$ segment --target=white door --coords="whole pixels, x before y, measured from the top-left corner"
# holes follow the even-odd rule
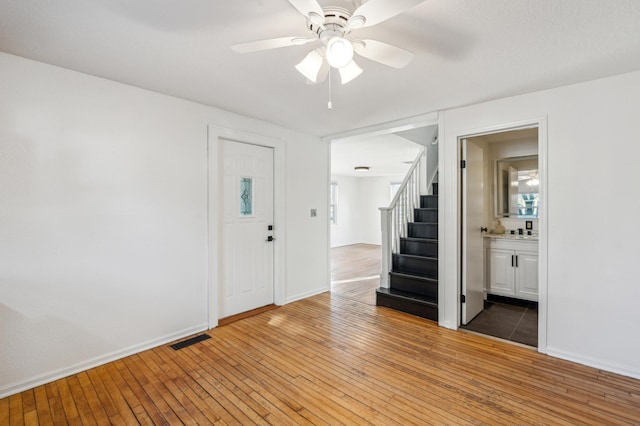
[[[224,140],[222,146],[224,163],[223,168],[224,178],[223,187],[222,278],[220,289],[220,319],[271,304],[274,300],[273,280],[274,270],[274,230],[268,228],[273,226],[273,149],[265,147]]]
[[[461,231],[462,239],[462,294],[465,300],[462,304],[462,324],[466,325],[484,309],[484,274],[483,241],[481,230],[483,223],[484,206],[483,183],[483,150],[475,144],[464,139],[462,143],[462,157],[465,162],[465,166],[462,170],[462,227]]]

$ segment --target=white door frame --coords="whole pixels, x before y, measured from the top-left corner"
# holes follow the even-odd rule
[[[540,117],[532,119],[470,130],[456,136],[456,151],[458,155],[456,166],[460,165],[460,144],[463,139],[495,133],[534,127],[538,127],[538,167],[540,175],[540,184],[539,191],[540,204],[538,221],[539,233],[539,240],[538,245],[539,255],[538,334],[538,352],[547,353],[547,326],[548,298],[547,289],[548,283],[547,214],[548,209],[547,196],[548,185],[547,170],[547,117]],[[456,322],[452,328],[456,329],[460,326],[461,306],[458,299],[461,292],[461,276],[460,247],[456,246],[457,259],[457,269],[456,290],[458,297],[448,299],[445,309],[455,313]],[[455,240],[455,245],[459,244],[460,239],[461,207],[457,201],[457,224],[455,228],[455,235],[451,235]],[[460,179],[457,167],[454,173],[456,177],[456,182],[455,186],[457,194],[455,199],[460,200]],[[448,318],[452,317],[447,313]]]
[[[221,139],[273,148],[274,152],[274,239],[274,304],[283,306],[285,299],[285,272],[284,268],[285,252],[285,149],[286,145],[284,141],[277,139],[212,125],[208,125],[207,149],[208,155],[207,162],[208,186],[207,190],[208,258],[208,288],[207,297],[208,327],[213,328],[218,325],[219,315],[219,302],[218,298],[221,282],[222,246],[222,231],[223,213],[222,209],[223,179],[223,158],[221,154]]]
[[[438,112],[432,112],[416,116],[361,128],[347,131],[323,137],[322,140],[329,144],[327,168],[328,168],[327,179],[327,188],[329,188],[332,180],[331,147],[333,143],[338,143],[342,141],[355,140],[374,137],[429,126],[437,125],[440,133],[443,128],[442,114]],[[331,290],[331,225],[327,220],[327,253],[328,289]],[[331,203],[330,196],[330,191],[327,194],[327,205]]]

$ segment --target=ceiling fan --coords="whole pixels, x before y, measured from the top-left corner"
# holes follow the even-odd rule
[[[426,0],[370,0],[362,4],[357,0],[355,10],[337,6],[321,7],[316,0],[288,0],[306,19],[306,26],[312,35],[305,37],[283,37],[236,44],[230,47],[238,53],[248,53],[284,47],[302,45],[319,41],[318,46],[313,49],[294,67],[311,82],[316,83],[324,81],[331,67],[338,69],[342,84],[346,84],[363,72],[353,59],[354,52],[363,57],[397,69],[403,68],[411,62],[415,55],[409,51],[380,41],[368,39],[354,39],[350,36],[353,30],[372,26],[387,20]]]

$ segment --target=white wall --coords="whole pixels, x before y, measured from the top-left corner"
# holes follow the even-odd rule
[[[541,161],[547,161],[547,205],[546,230],[547,252],[546,349],[549,354],[640,378],[640,342],[631,331],[638,320],[637,302],[640,298],[640,286],[638,282],[637,258],[640,229],[637,224],[640,199],[637,195],[640,172],[637,162],[640,155],[640,71],[606,79],[445,111],[441,131],[441,155],[440,194],[445,222],[442,229],[443,265],[441,279],[444,292],[442,324],[451,327],[457,325],[457,259],[459,254],[457,227],[457,137],[474,132],[479,129],[542,117],[547,117],[548,153]]]
[[[328,145],[319,139],[287,131],[280,137],[287,141],[286,196],[287,201],[286,216],[286,277],[285,298],[287,303],[330,290],[330,279],[328,269],[329,261],[327,248],[329,244],[327,229],[328,223],[328,188],[326,184],[328,180],[329,154]],[[310,209],[317,209],[317,217],[311,217]]]
[[[405,176],[396,176],[386,177],[377,177],[361,178],[360,194],[361,194],[361,217],[362,231],[361,238],[363,243],[381,245],[381,215],[379,209],[381,207],[388,207],[391,201],[390,183],[395,182],[402,182]]]
[[[360,178],[348,176],[335,175],[330,179],[337,184],[338,195],[337,204],[337,224],[331,226],[331,247],[337,247],[361,243],[361,223],[359,219],[360,211]]]
[[[439,145],[437,142],[434,144],[438,137],[438,125],[434,124],[404,131],[398,132],[396,134],[425,147],[426,151],[426,160],[425,164],[426,168],[426,179],[424,182],[425,187],[436,176],[438,169],[438,151]],[[421,187],[421,193],[426,194],[432,194],[432,188]],[[437,183],[437,178],[432,181]]]
[[[331,226],[331,247],[335,247],[360,243],[381,245],[381,228],[379,207],[388,206],[391,200],[390,195],[390,183],[395,182],[402,182],[405,176],[375,177],[332,176],[332,181],[338,182],[338,226]]]
[[[205,106],[5,54],[0,56],[0,250],[0,397],[206,328],[207,320],[207,125],[211,124],[280,139],[286,142],[286,227],[286,301],[328,290],[327,225],[327,190],[328,146],[317,138]],[[309,208],[318,208],[318,218],[310,218]]]

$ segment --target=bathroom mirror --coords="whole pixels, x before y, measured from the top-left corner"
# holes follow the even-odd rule
[[[539,206],[539,188],[538,155],[515,157],[496,159],[494,182],[495,217],[530,218],[537,218]]]

